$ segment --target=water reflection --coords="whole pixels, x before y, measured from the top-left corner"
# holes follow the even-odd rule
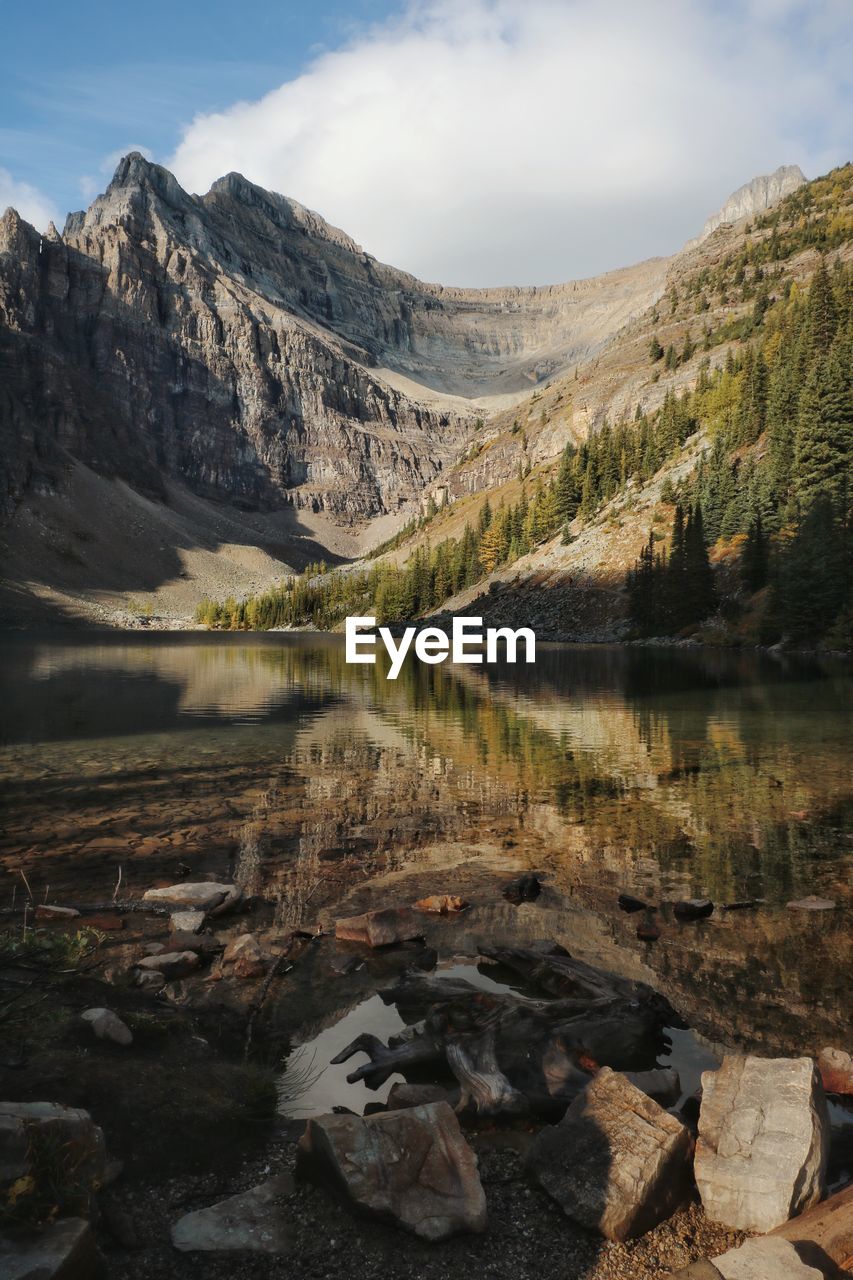
[[[509,857],[547,868],[569,896],[609,894],[618,884],[654,900],[706,893],[719,902],[758,896],[781,910],[685,933],[680,963],[695,970],[694,985],[726,982],[725,997],[736,1003],[741,981],[756,990],[771,959],[782,984],[793,974],[799,999],[832,1001],[849,957],[848,915],[794,922],[782,903],[813,892],[850,904],[850,677],[843,667],[760,656],[632,648],[541,646],[535,667],[429,667],[409,661],[397,682],[386,681],[382,667],[346,666],[341,642],[330,637],[156,635],[4,641],[0,694],[4,711],[0,767],[6,812],[0,843],[8,894],[19,867],[57,894],[108,896],[119,864],[132,892],[184,864],[199,872],[234,873],[249,892],[276,896],[280,924],[292,926],[349,877],[399,871],[437,857],[445,868],[472,854],[496,864]]]

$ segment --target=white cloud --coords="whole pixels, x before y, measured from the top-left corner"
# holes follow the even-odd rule
[[[539,283],[592,273],[676,248],[739,184],[782,163],[797,163],[812,174],[844,159],[852,58],[848,0],[756,0],[729,5],[712,0],[415,0],[401,17],[369,29],[340,50],[320,54],[303,74],[255,102],[239,102],[224,112],[198,116],[187,128],[170,164],[184,185],[200,192],[230,169],[316,209],[380,258],[427,278],[458,284]]]
[[[0,168],[0,213],[9,207],[15,208],[20,215],[40,231],[45,231],[50,221],[60,225],[62,220],[56,208],[50,199],[36,188],[25,182],[15,180],[10,172],[4,168]]]

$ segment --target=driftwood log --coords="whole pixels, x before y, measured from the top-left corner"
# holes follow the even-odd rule
[[[561,947],[549,952],[520,949],[481,948],[484,955],[524,977],[526,985],[548,992],[550,997],[530,997],[513,992],[485,991],[461,979],[443,979],[412,972],[380,995],[411,1025],[385,1043],[369,1033],[360,1035],[332,1061],[340,1064],[361,1051],[369,1058],[346,1078],[378,1088],[393,1075],[453,1075],[460,1087],[459,1111],[470,1107],[482,1115],[533,1113],[559,1117],[600,1064],[640,1073],[654,1068],[658,1055],[670,1046],[664,1028],[685,1025],[666,1000],[644,984],[628,981],[573,959]]]

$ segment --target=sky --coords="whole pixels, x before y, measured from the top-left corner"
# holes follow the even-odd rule
[[[376,257],[426,279],[454,285],[540,284],[582,277],[677,249],[744,181],[792,162],[812,178],[853,157],[853,3],[849,0],[407,0],[147,1],[145,6],[118,5],[114,0],[45,0],[33,11],[18,0],[0,0],[0,210],[9,204],[40,228],[87,204],[107,185],[119,156],[133,149],[170,168],[188,191],[202,192],[229,170],[298,200],[342,228]]]

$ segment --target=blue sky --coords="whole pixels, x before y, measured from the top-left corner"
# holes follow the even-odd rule
[[[108,180],[108,156],[139,145],[160,159],[169,155],[195,114],[224,109],[238,100],[256,98],[293,76],[323,47],[335,46],[373,22],[381,20],[395,7],[386,0],[316,0],[312,3],[239,3],[210,0],[203,4],[169,0],[148,0],[138,7],[107,0],[49,0],[35,7],[13,0],[1,0],[2,36],[0,43],[0,165],[17,179],[43,192],[62,215],[89,203],[92,182],[100,192]]]
[[[144,7],[82,0],[76,6],[49,0],[29,10],[17,0],[0,0],[0,207],[12,202],[37,225],[86,205],[107,183],[119,153],[135,147],[172,168],[187,189],[200,192],[230,169],[314,207],[384,261],[450,284],[542,283],[586,275],[677,248],[736,186],[783,163],[798,163],[810,177],[851,157],[853,6],[849,0],[446,0],[342,0],[240,4],[150,1]]]

